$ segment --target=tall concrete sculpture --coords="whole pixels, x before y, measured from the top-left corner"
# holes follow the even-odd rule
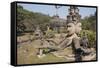
[[[79,32],[80,34],[81,28],[80,18],[81,16],[79,14],[79,9],[78,8],[74,6],[70,6],[69,11],[69,15],[67,17],[67,34],[64,40],[63,40],[59,43],[58,44],[58,50],[62,50],[69,46],[70,45],[72,45],[73,51],[75,55],[75,61],[81,61],[81,56],[82,50],[80,46],[80,37],[78,37]]]
[[[89,54],[93,53],[93,50],[88,48],[85,48],[81,47],[81,44],[86,45],[83,47],[87,47],[88,45],[87,46],[88,42],[88,39],[84,38],[86,39],[81,40],[81,39],[78,35],[82,29],[81,25],[82,27],[82,25],[80,21],[81,17],[81,15],[79,13],[79,9],[75,6],[70,6],[69,11],[69,15],[67,17],[67,35],[64,40],[60,43],[58,45],[59,47],[59,51],[61,49],[62,50],[67,47],[67,46],[72,45],[72,47],[75,57],[74,55],[75,61],[82,61],[84,59],[83,54],[86,54],[84,55],[89,55],[88,57],[87,59],[91,58],[90,59],[94,57],[96,55],[94,54],[95,55],[90,55]],[[80,42],[81,41],[83,42]]]
[[[46,38],[46,41],[48,41],[50,45],[46,48],[56,49],[54,50],[59,51],[61,51],[65,49],[67,47],[71,45],[72,45],[72,49],[74,53],[74,57],[75,61],[81,61],[85,58],[82,58],[83,53],[84,54],[88,54],[92,52],[92,50],[88,49],[83,49],[85,48],[81,47],[81,43],[82,45],[83,43],[80,42],[81,39],[78,35],[82,29],[81,26],[82,25],[80,21],[81,17],[81,15],[79,13],[79,9],[75,6],[70,6],[69,11],[69,15],[67,17],[67,35],[66,36],[61,42],[57,43],[52,40],[47,40]],[[88,60],[90,57],[90,59],[94,57],[95,55],[91,56],[89,56]],[[55,53],[52,54],[57,55],[56,51]],[[54,44],[58,46],[56,46],[52,45],[54,46],[51,45]],[[83,41],[84,43],[84,40]],[[85,45],[85,42],[84,44]],[[59,52],[58,53],[59,55]]]
[[[88,54],[92,51],[89,49],[85,49],[80,46],[80,45],[84,43],[80,43],[80,39],[81,39],[78,35],[82,29],[81,26],[82,25],[80,21],[81,17],[79,13],[79,9],[75,6],[70,6],[69,11],[69,15],[67,17],[67,34],[64,40],[63,40],[59,43],[57,43],[55,44],[59,46],[55,47],[51,47],[54,48],[59,51],[62,50],[63,50],[67,47],[71,45],[72,45],[72,47],[74,54],[75,61],[81,61],[82,59],[82,54],[84,53],[88,53]],[[53,40],[52,42],[54,42]],[[50,40],[49,41],[50,43]]]

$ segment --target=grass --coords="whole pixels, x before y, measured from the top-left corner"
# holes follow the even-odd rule
[[[32,43],[20,45],[17,47],[17,58],[18,64],[32,64],[45,63],[52,63],[61,62],[65,62],[69,61],[64,58],[58,57],[57,57],[54,55],[50,53],[47,53],[46,56],[42,57],[43,58],[39,58],[35,55],[39,52],[38,51],[36,48],[34,48],[36,44],[36,46],[40,43],[36,41],[37,42],[33,41]],[[70,49],[65,49],[65,53],[70,53]],[[20,46],[20,47],[19,48],[19,46]]]
[[[34,46],[29,45],[25,45],[19,48],[18,46],[17,57],[18,64],[32,64],[45,63],[50,63],[61,62],[65,62],[69,61],[64,58],[61,58],[57,57],[54,55],[50,53],[47,53],[46,56],[42,57],[43,58],[38,58],[36,55],[38,51],[38,50],[33,47]],[[66,52],[68,52],[67,49]]]
[[[47,55],[41,58],[38,58],[38,57],[34,55],[22,54],[17,55],[19,56],[18,60],[18,64],[32,64],[45,63],[49,63],[62,62],[66,62],[68,61],[64,58],[61,58],[57,57],[52,54],[48,53],[50,54],[45,54]]]
[[[40,40],[36,40],[28,43],[17,45],[18,46],[17,49],[17,63],[20,64],[32,64],[45,63],[52,63],[61,62],[65,62],[70,61],[64,58],[58,57],[57,57],[54,55],[50,53],[47,53],[46,56],[45,56],[41,58],[39,58],[37,57],[38,49],[37,49],[34,47],[40,46],[40,42],[42,42]],[[66,50],[65,48],[65,53],[70,53],[70,50],[68,49]],[[23,40],[24,38],[25,37],[27,39],[29,37],[25,36],[23,36]],[[54,40],[58,42],[60,40],[55,39]],[[44,50],[47,51],[49,50]]]
[[[71,60],[60,57],[57,57],[51,53],[47,53],[46,56],[39,58],[37,57],[38,49],[34,47],[37,47],[41,45],[41,41],[39,40],[34,40],[34,41],[23,44],[16,45],[18,46],[17,49],[17,64],[34,64],[47,63],[51,63],[64,62],[70,62],[74,60]],[[61,55],[65,55],[72,54],[72,49],[70,48],[65,48],[67,49],[63,49],[65,50],[61,52],[59,51],[57,52]],[[53,39],[57,42],[61,41],[58,39],[60,38],[58,38]],[[24,37],[27,38],[29,37],[24,36],[23,38],[24,40]],[[48,49],[45,49],[45,51],[48,51]]]

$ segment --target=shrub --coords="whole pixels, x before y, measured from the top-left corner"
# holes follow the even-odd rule
[[[87,46],[91,47],[95,47],[96,43],[96,32],[89,30],[82,30],[80,34],[80,37],[83,37],[85,32],[85,34],[86,34],[89,41],[89,45]]]

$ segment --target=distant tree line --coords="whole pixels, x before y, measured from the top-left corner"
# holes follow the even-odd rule
[[[17,32],[23,32],[34,31],[37,26],[40,26],[41,30],[46,30],[45,26],[48,25],[49,22],[51,18],[50,16],[39,13],[29,11],[23,8],[22,6],[18,5],[17,8]]]
[[[95,11],[94,15],[90,15],[89,17],[85,17],[85,18],[81,20],[82,26],[83,29],[88,30],[96,31],[96,26],[97,28],[96,23],[96,16],[97,18],[96,13]]]
[[[57,23],[52,24],[51,19],[53,18],[48,15],[42,14],[43,13],[32,12],[23,8],[22,6],[18,5],[17,8],[17,32],[23,32],[34,31],[38,25],[39,27],[40,25],[40,29],[43,31],[47,30],[47,26],[51,24],[53,25],[50,27],[55,27],[55,25],[58,25],[58,23]],[[82,19],[81,20],[82,25],[82,29],[87,30],[91,30],[95,32],[96,30],[96,26],[97,28],[96,23],[96,13],[95,11],[94,15],[91,15]],[[61,24],[60,22],[59,25],[60,24]]]

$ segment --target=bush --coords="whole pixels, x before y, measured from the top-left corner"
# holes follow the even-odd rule
[[[91,47],[95,47],[96,43],[96,32],[89,30],[82,30],[80,34],[81,37],[83,37],[84,33],[86,34],[89,41],[89,45],[87,46]]]

